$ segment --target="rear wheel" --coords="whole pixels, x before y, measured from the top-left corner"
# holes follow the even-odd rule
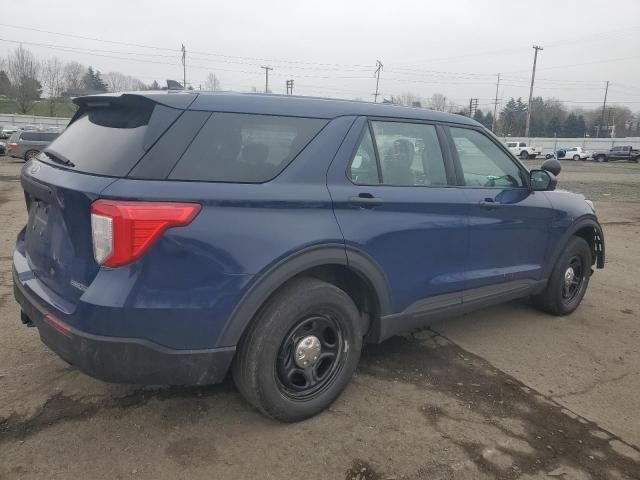
[[[232,369],[233,377],[237,387],[247,400],[265,414],[280,421],[299,421],[314,415],[329,407],[348,384],[357,365],[362,345],[362,334],[359,325],[360,314],[356,306],[346,293],[333,285],[313,278],[300,278],[289,283],[273,296],[261,310],[240,343]]]
[[[600,155],[596,156],[596,161],[601,163],[602,162],[606,161],[606,156],[604,155]]]
[[[534,305],[544,311],[556,315],[565,315],[573,312],[580,304],[586,292],[591,274],[592,256],[590,246],[583,238],[573,237],[558,259],[544,291],[540,294],[532,298]]]
[[[38,150],[30,150],[26,152],[24,157],[25,161],[29,161],[40,153]]]
[[[579,161],[580,160],[580,156],[576,154],[576,155],[573,156],[573,160],[575,161]]]
[[[528,152],[526,151],[522,151],[520,154],[520,158],[523,160],[525,160],[529,158]]]

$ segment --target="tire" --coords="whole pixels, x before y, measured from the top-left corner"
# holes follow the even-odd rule
[[[267,416],[285,422],[299,421],[317,414],[330,406],[347,386],[359,361],[363,334],[360,330],[360,314],[355,304],[345,292],[331,284],[312,278],[300,278],[290,282],[273,295],[261,309],[240,342],[232,366],[232,372],[235,384],[247,401]],[[309,359],[312,365],[303,369],[298,356],[294,355],[315,332],[322,332],[314,337],[320,344],[320,352],[315,351]],[[319,378],[319,384],[312,385]]]
[[[586,292],[591,274],[592,256],[590,245],[581,237],[572,237],[558,259],[545,288],[541,294],[532,297],[533,304],[542,311],[558,316],[570,314],[579,306]],[[575,276],[570,284],[573,288],[568,286],[569,280],[567,276],[570,266]],[[577,283],[572,282],[577,278]],[[576,268],[580,265],[580,271]]]
[[[521,151],[520,154],[520,159],[524,160],[528,159],[528,152],[526,151]]]
[[[578,155],[574,155],[573,158],[574,161],[578,161],[580,160],[580,156]]]
[[[30,150],[25,153],[24,158],[25,161],[29,161],[40,153],[40,151],[36,150]]]
[[[596,156],[596,161],[600,163],[607,161],[605,155],[600,155]]]

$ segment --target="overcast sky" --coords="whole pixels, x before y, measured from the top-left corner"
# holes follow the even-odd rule
[[[223,89],[246,91],[254,86],[264,90],[264,65],[271,65],[270,86],[274,93],[285,93],[285,79],[295,79],[295,94],[370,99],[375,88],[374,69],[377,58],[384,64],[379,89],[384,96],[409,92],[425,98],[438,91],[463,106],[474,96],[486,112],[495,94],[496,73],[503,75],[499,96],[504,101],[512,96],[528,98],[533,53],[532,44],[541,45],[534,94],[569,101],[568,106],[592,107],[603,100],[605,81],[610,80],[609,100],[640,111],[640,0],[537,0],[533,3],[515,0],[381,1],[362,0],[282,1],[176,1],[152,0],[68,1],[20,0],[20,8],[0,17],[0,54],[5,55],[21,41],[40,58],[52,55],[90,65],[102,72],[119,71],[139,78],[147,83],[183,78],[179,49],[183,42],[187,49],[187,81],[197,89],[210,71],[218,75]],[[33,31],[15,26],[107,40],[113,43]]]

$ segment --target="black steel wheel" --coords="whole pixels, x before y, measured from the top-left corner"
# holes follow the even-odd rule
[[[567,303],[572,302],[580,290],[584,281],[584,265],[581,257],[577,255],[573,255],[568,262],[564,274],[561,289],[562,300]]]
[[[580,237],[572,237],[557,260],[544,290],[538,295],[532,297],[533,305],[544,311],[556,315],[565,315],[573,312],[580,304],[586,292],[591,274],[592,258],[591,248],[586,240]]]
[[[364,334],[361,315],[353,301],[344,291],[332,284],[314,278],[306,277],[292,280],[277,291],[259,311],[239,343],[232,367],[233,378],[238,389],[247,400],[265,414],[280,421],[299,421],[314,415],[329,407],[347,386],[358,363]]]
[[[337,321],[327,316],[314,315],[299,321],[285,338],[281,345],[276,362],[276,373],[280,389],[283,394],[295,400],[304,400],[320,393],[333,381],[342,367],[343,356],[343,336],[342,329]]]

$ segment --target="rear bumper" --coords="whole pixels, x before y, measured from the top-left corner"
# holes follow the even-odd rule
[[[42,342],[67,362],[90,376],[109,382],[165,385],[202,385],[222,382],[227,372],[235,352],[235,347],[194,350],[179,350],[167,348],[146,340],[130,338],[99,336],[80,331],[51,317],[44,318],[51,314],[43,303],[38,300],[36,295],[20,282],[14,268],[13,275],[15,297],[26,317],[23,321],[29,321],[37,326]]]

